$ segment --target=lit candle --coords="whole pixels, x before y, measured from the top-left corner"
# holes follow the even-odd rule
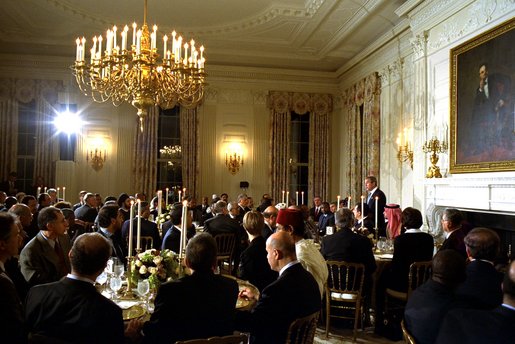
[[[47,193],[47,187],[44,187],[44,193]]]
[[[296,205],[299,206],[299,193],[300,192],[296,191]]]
[[[117,27],[115,26],[113,26],[113,31],[112,29],[113,37],[113,49],[116,49],[117,45],[117,36],[116,38],[117,32]]]
[[[136,34],[137,25],[134,21],[132,25],[133,29],[133,36],[132,45],[135,46],[136,44],[136,40],[137,32]]]
[[[288,208],[289,204],[289,191],[287,191],[286,194],[286,205]]]
[[[99,46],[97,59],[100,59],[102,55],[102,43],[103,39],[101,35],[100,36],[99,34],[98,39]]]
[[[340,209],[340,195],[337,195],[337,209],[336,207],[337,210]]]
[[[375,228],[377,232],[378,226],[378,198],[380,198],[376,196],[375,199]]]
[[[167,51],[167,43],[168,37],[169,36],[165,35],[163,37],[163,44],[164,46],[163,51],[163,55],[164,57]]]
[[[57,187],[56,202],[60,201],[59,200],[60,191],[60,187]]]
[[[165,199],[165,207],[167,210],[168,205],[169,189],[167,186],[165,196],[166,196]]]
[[[62,196],[64,202],[65,200],[66,202],[66,197],[65,193],[66,187],[63,187],[63,198]]]
[[[158,198],[158,216],[162,215],[161,214],[162,204],[162,190],[158,190],[157,194]]]
[[[139,55],[140,53],[141,47],[141,43],[142,31],[140,30],[137,31],[136,48],[136,54]]]
[[[137,237],[136,250],[139,251],[140,249],[141,230],[141,200],[137,199],[138,205],[138,209],[137,207],[138,212],[137,229]]]
[[[361,199],[361,218],[363,219],[364,212],[363,208],[364,210],[364,197],[362,194]],[[362,228],[363,226],[363,220],[362,222]]]
[[[301,194],[301,199],[302,203],[300,204],[304,205],[304,191],[302,191]]]
[[[122,46],[121,48],[122,52],[127,49],[127,37],[128,27],[129,26],[125,25],[124,29],[121,34],[122,36]]]
[[[129,226],[128,255],[130,257],[132,257],[133,249],[133,231],[134,207],[134,201],[131,200],[130,213]]]
[[[38,186],[37,189],[37,199],[41,193],[41,187]]]
[[[80,61],[80,42],[81,44],[80,38],[77,38],[76,41],[76,61]]]
[[[186,188],[183,188],[183,194],[185,198],[186,196]]]
[[[184,201],[183,204],[182,214],[181,221],[181,232],[180,241],[179,258],[182,259],[183,257],[183,251],[185,247],[186,230],[186,226],[187,206],[187,201]]]
[[[351,209],[352,207],[352,199],[351,195],[349,195],[348,200],[348,209]]]
[[[181,190],[179,190],[178,193],[178,201],[181,202],[182,201],[181,196]]]
[[[282,203],[285,203],[285,192],[286,191],[282,190]]]

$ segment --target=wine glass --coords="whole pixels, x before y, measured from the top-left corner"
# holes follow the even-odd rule
[[[121,278],[124,272],[124,265],[120,262],[119,264],[115,264],[113,267],[113,273],[115,277],[117,277]]]
[[[379,240],[377,242],[377,248],[380,252],[384,252],[384,251],[386,248],[386,238],[384,237],[379,237]]]
[[[142,296],[145,302],[145,305],[148,311],[148,301],[146,296],[149,292],[150,291],[150,287],[148,279],[146,279],[138,281],[137,288],[138,293]]]
[[[111,277],[109,285],[114,294],[114,300],[115,298],[116,300],[118,291],[121,289],[122,285],[122,281],[120,277],[114,276],[112,277]]]

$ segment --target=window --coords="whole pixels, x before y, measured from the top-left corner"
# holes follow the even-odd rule
[[[177,106],[171,109],[160,110],[158,136],[158,145],[159,149],[157,163],[158,161],[157,190],[164,190],[165,188],[182,187],[182,150],[180,144],[180,107]]]
[[[301,196],[301,192],[304,191],[304,203],[306,203],[308,198],[308,173],[309,151],[309,137],[310,117],[309,113],[301,115],[293,112],[291,114],[291,140],[289,166],[290,164],[290,183],[289,187],[291,199],[295,199],[296,195],[295,192],[299,191],[299,205],[302,201]]]
[[[18,126],[17,158],[17,166],[16,171],[18,175],[17,179],[22,185],[22,190],[30,190],[32,183],[35,160],[36,124],[35,117],[36,119],[35,101],[26,104],[20,103],[19,109]]]

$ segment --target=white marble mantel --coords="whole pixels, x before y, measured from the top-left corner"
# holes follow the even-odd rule
[[[432,205],[439,207],[454,207],[510,215],[515,215],[515,175],[511,172],[505,173],[494,173],[483,175],[454,175],[448,178],[430,179],[424,179],[426,204],[426,208]]]

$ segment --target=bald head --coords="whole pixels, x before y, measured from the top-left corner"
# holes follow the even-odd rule
[[[79,236],[75,241],[69,254],[73,274],[80,276],[87,277],[94,280],[104,269],[111,254],[111,246],[105,237],[98,233],[86,233]]]
[[[275,228],[276,226],[276,221],[278,213],[278,211],[276,207],[272,206],[268,206],[264,211],[263,214],[264,220],[269,224],[271,228]]]
[[[290,234],[284,231],[280,231],[271,235],[267,240],[267,248],[269,263],[273,270],[279,271],[281,268],[290,262],[296,260],[295,242]],[[269,260],[272,258],[274,264]],[[271,253],[273,257],[270,257]]]
[[[23,227],[27,227],[30,226],[32,219],[32,214],[30,209],[27,205],[20,203],[13,205],[9,210],[9,212],[17,216],[19,219]]]

